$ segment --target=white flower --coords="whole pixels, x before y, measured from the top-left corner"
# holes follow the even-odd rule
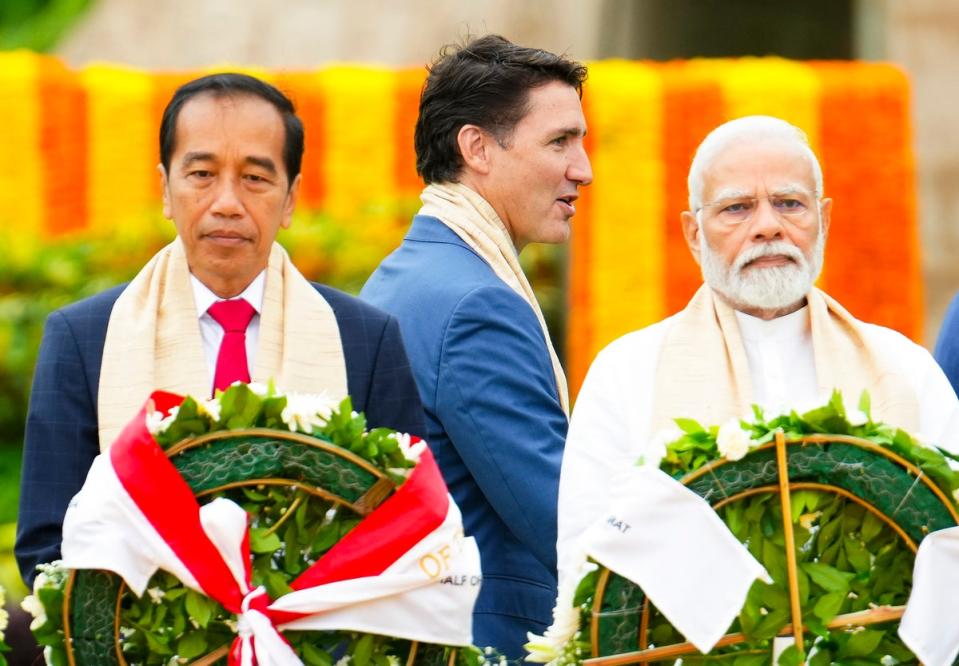
[[[579,565],[573,574],[567,576],[559,584],[556,604],[553,610],[553,624],[540,636],[527,632],[528,643],[524,646],[530,654],[525,657],[526,662],[552,664],[560,658],[566,645],[576,634],[580,627],[580,609],[573,605],[576,590],[585,576],[597,569],[597,564],[587,561],[584,552]]]
[[[667,452],[667,445],[673,442],[683,436],[683,432],[675,427],[668,427],[658,431],[652,435],[644,451],[637,464],[641,466],[647,465],[653,467],[658,467],[663,457],[665,457]]]
[[[198,401],[198,414],[208,416],[210,420],[216,422],[220,420],[221,408],[221,403],[215,398]]]
[[[387,655],[388,666],[400,666],[400,662],[398,657],[394,655]]]
[[[8,611],[4,608],[0,607],[0,642],[4,641],[4,635],[9,623],[9,615]]]
[[[884,655],[880,660],[880,664],[883,666],[894,666],[900,662],[896,659],[890,655]]]
[[[175,419],[180,406],[175,406],[169,410],[169,416],[164,417],[162,411],[153,411],[147,414],[146,423],[147,428],[151,435],[157,435],[166,431]]]
[[[165,591],[158,587],[147,588],[147,592],[153,604],[160,604],[165,596]]]
[[[349,666],[352,660],[352,655],[347,654],[342,657],[336,662],[335,662],[334,666]]]
[[[325,425],[335,405],[326,393],[318,394],[293,394],[287,394],[287,403],[281,414],[281,418],[293,432],[300,431],[308,434],[312,433],[315,427],[321,427]]]
[[[416,443],[412,443],[412,437],[407,433],[403,433],[395,432],[388,435],[398,442],[400,450],[405,459],[415,464],[419,462],[420,457],[422,453],[426,448],[426,442],[419,439]]]
[[[869,420],[868,416],[858,408],[846,409],[846,420],[853,426],[861,426],[867,424]]]
[[[260,397],[267,397],[269,394],[269,387],[266,385],[259,382],[252,382],[247,385],[250,390],[254,393]]]
[[[747,431],[743,430],[738,419],[731,419],[719,427],[717,439],[717,444],[719,453],[731,461],[739,460],[747,454],[751,446],[751,440],[750,435]]]
[[[47,621],[47,617],[45,608],[36,595],[29,595],[22,600],[20,605],[22,609],[34,618],[29,626],[32,632],[44,626]]]

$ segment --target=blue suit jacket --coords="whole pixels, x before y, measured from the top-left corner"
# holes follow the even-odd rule
[[[31,586],[36,565],[60,558],[61,526],[67,504],[82,485],[95,456],[99,453],[97,418],[97,396],[106,329],[114,303],[123,289],[122,285],[51,313],[47,320],[38,359],[27,418],[15,554],[24,580]],[[355,409],[366,413],[370,427],[383,426],[425,436],[421,405],[395,318],[331,287],[313,284],[333,309],[338,324],[346,361],[348,387]]]
[[[957,294],[952,301],[948,309],[937,340],[934,353],[935,360],[939,363],[958,395],[959,393],[959,294]]]
[[[492,269],[449,228],[433,217],[417,216],[401,246],[381,263],[361,292],[360,297],[398,317],[426,414],[428,440],[451,492],[463,513],[466,532],[478,540],[484,577],[474,616],[474,644],[494,646],[512,659],[521,655],[526,631],[542,632],[550,622],[556,591],[556,512],[559,471],[568,423],[559,402],[553,370],[541,326],[529,305],[493,273]]]

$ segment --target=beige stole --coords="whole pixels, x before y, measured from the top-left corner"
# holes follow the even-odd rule
[[[655,378],[652,432],[671,425],[674,417],[696,418],[705,425],[722,423],[732,417],[748,417],[753,400],[750,371],[734,310],[703,285],[673,323],[666,335],[660,352]],[[906,380],[880,350],[870,347],[859,322],[836,301],[814,287],[807,297],[818,388],[825,400],[835,388],[841,391],[847,405],[857,405],[863,389],[870,392],[872,417],[916,433],[919,425],[919,405]]]
[[[566,377],[554,348],[540,307],[530,284],[521,267],[516,249],[506,227],[491,205],[476,192],[460,183],[446,183],[428,185],[421,194],[423,205],[418,214],[437,218],[452,230],[484,260],[488,263],[496,275],[528,303],[539,321],[552,363],[560,402],[565,414],[569,415],[569,401]]]
[[[98,396],[99,437],[101,450],[105,450],[155,389],[203,398],[210,396],[212,383],[202,346],[195,302],[184,247],[178,238],[155,255],[120,295],[112,310],[105,340]],[[274,242],[268,263],[255,366],[251,374],[252,381],[265,383],[273,379],[280,390],[301,393],[326,393],[338,401],[347,395],[346,367],[339,328],[331,307],[293,265],[284,249]]]

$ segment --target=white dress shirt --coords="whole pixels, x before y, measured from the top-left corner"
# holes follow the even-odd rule
[[[252,369],[255,365],[255,360],[258,343],[260,323],[260,314],[262,310],[265,287],[265,270],[258,275],[242,293],[231,299],[221,299],[191,273],[190,277],[193,288],[204,356],[208,367],[211,390],[213,386],[217,357],[224,335],[223,327],[208,313],[208,308],[218,301],[243,299],[253,307],[256,312],[247,327],[245,340],[248,368],[252,377]]]

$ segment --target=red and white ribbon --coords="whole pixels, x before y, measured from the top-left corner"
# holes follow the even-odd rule
[[[117,573],[138,596],[158,568],[170,572],[187,586],[214,599],[238,617],[238,634],[230,653],[231,666],[293,665],[302,663],[279,632],[284,629],[361,631],[448,645],[471,644],[471,617],[481,578],[479,554],[474,539],[463,536],[461,513],[449,494],[429,449],[424,450],[409,480],[291,584],[294,591],[271,602],[263,588],[252,589],[247,512],[223,497],[200,507],[186,483],[145,427],[149,402],[107,451],[95,459],[82,490],[72,499],[64,520],[62,551],[64,566],[74,569],[105,569]],[[159,391],[150,398],[164,412],[183,399]]]

